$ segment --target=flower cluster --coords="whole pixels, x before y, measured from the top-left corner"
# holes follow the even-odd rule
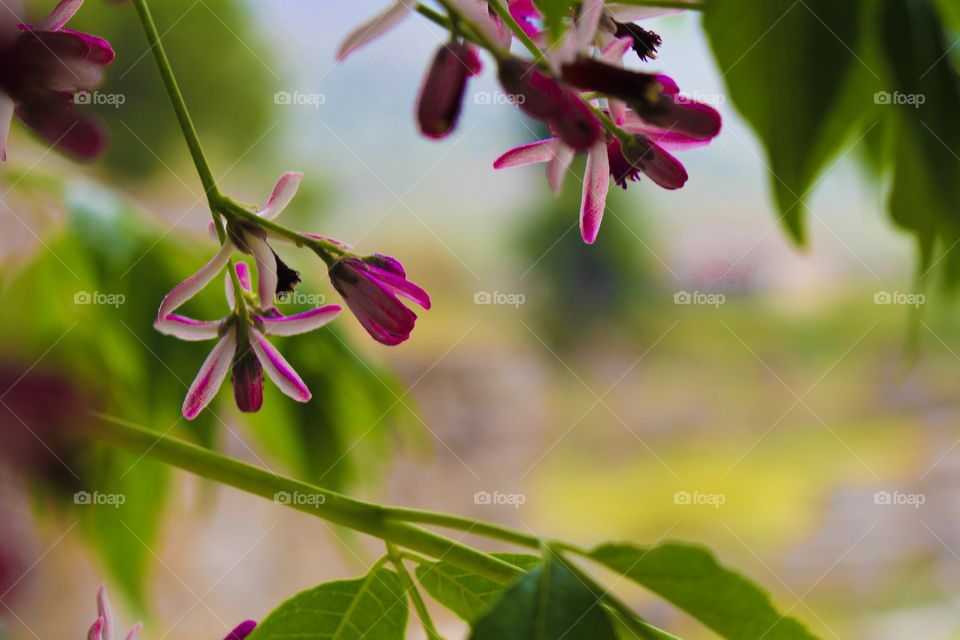
[[[721,117],[711,106],[683,97],[676,82],[666,75],[629,70],[622,61],[630,50],[643,62],[656,58],[662,38],[635,21],[673,11],[584,0],[559,41],[553,41],[547,31],[539,27],[545,20],[532,0],[489,0],[446,0],[443,4],[450,15],[432,17],[451,28],[453,39],[439,49],[428,71],[418,98],[417,119],[421,131],[430,138],[444,137],[455,128],[468,78],[481,70],[476,47],[484,47],[495,57],[500,84],[522,111],[543,123],[552,133],[551,137],[512,149],[493,162],[496,169],[541,162],[547,163],[547,177],[552,190],[558,191],[576,153],[587,154],[580,219],[583,241],[593,243],[598,235],[611,179],[622,188],[644,175],[663,189],[680,189],[689,178],[684,167],[668,150],[680,150],[706,144],[720,133]],[[340,60],[385,32],[417,7],[414,2],[399,0],[350,34],[337,52]],[[514,36],[538,56],[531,61],[516,57],[509,52]]]
[[[235,212],[228,217],[223,242],[217,253],[194,274],[176,286],[162,300],[154,326],[158,331],[188,341],[217,340],[190,387],[182,407],[183,416],[191,421],[210,403],[230,371],[236,406],[243,412],[257,412],[263,404],[263,373],[286,395],[299,402],[308,402],[312,396],[306,384],[279,351],[267,340],[267,336],[290,336],[314,331],[336,318],[342,307],[328,304],[296,315],[282,315],[275,306],[276,298],[292,291],[299,282],[299,273],[289,267],[275,251],[272,243],[311,245],[328,263],[330,280],[362,325],[374,339],[386,345],[398,345],[409,337],[418,317],[397,298],[401,295],[428,309],[431,301],[425,291],[407,280],[403,266],[395,259],[378,254],[364,258],[350,253],[348,245],[314,234],[281,234],[272,226],[259,226],[276,218],[294,197],[303,175],[292,171],[281,176],[265,205],[244,218]],[[229,314],[216,320],[197,320],[175,312],[202,290],[229,265],[224,282]],[[250,267],[244,262],[232,263],[234,252],[252,255],[256,272],[256,290],[254,294]]]
[[[110,602],[105,587],[101,586],[97,595],[98,615],[88,631],[88,640],[113,640],[114,621]],[[233,629],[223,640],[242,640],[248,636],[256,626],[256,622],[252,620],[246,620]],[[142,627],[138,622],[125,636],[125,640],[139,640]]]
[[[0,159],[6,160],[6,146],[12,119],[14,115],[54,147],[79,159],[92,159],[106,147],[106,133],[95,117],[75,108],[75,94],[97,87],[102,80],[104,67],[114,59],[114,51],[105,39],[66,28],[65,24],[81,7],[83,0],[61,0],[47,17],[35,25],[21,24],[16,17],[16,2],[4,0],[0,20]]]

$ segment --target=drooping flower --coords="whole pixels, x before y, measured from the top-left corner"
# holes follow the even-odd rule
[[[592,147],[601,136],[601,125],[596,116],[575,91],[544,72],[531,63],[515,58],[508,58],[499,63],[499,79],[506,92],[513,96],[518,107],[532,117],[540,120],[551,128],[563,142],[577,151],[584,151]]]
[[[580,215],[581,236],[590,245],[596,240],[604,212],[610,179],[626,190],[628,181],[638,181],[642,172],[660,187],[670,190],[680,189],[685,183],[688,176],[683,164],[666,150],[689,148],[705,143],[674,133],[666,132],[650,126],[628,111],[622,129],[633,134],[629,147],[625,149],[618,138],[608,135],[588,151]],[[494,168],[499,169],[547,161],[547,177],[552,189],[558,192],[575,153],[558,138],[552,137],[509,150],[494,162]]]
[[[457,123],[468,78],[479,73],[481,69],[481,63],[475,46],[458,41],[453,41],[442,46],[438,51],[427,73],[418,98],[417,117],[421,133],[432,138],[442,138],[449,134]]]
[[[431,305],[430,298],[424,290],[407,280],[405,271],[401,264],[393,258],[379,254],[364,257],[348,255],[339,259],[329,270],[331,281],[346,303],[348,307],[371,336],[380,343],[391,346],[399,344],[408,339],[418,316],[399,300],[398,295],[406,298],[429,310]]]
[[[6,145],[13,115],[58,149],[79,159],[90,159],[98,155],[106,146],[106,132],[95,117],[75,108],[76,97],[97,86],[102,80],[104,67],[115,58],[114,51],[105,39],[64,28],[66,23],[82,5],[83,0],[61,0],[46,18],[36,25],[17,24],[13,12],[5,5],[0,20],[0,141],[0,159],[6,160]]]
[[[225,282],[226,297],[232,313],[214,322],[197,320],[173,313],[180,305],[205,286],[222,269],[231,254],[222,247],[216,256],[190,279],[179,285],[174,307],[167,303],[174,291],[166,297],[154,326],[162,333],[189,341],[219,339],[204,362],[189,389],[182,408],[183,416],[191,421],[211,402],[230,369],[236,404],[241,411],[256,412],[262,405],[262,375],[264,371],[283,393],[300,402],[310,401],[311,393],[295,370],[266,339],[267,335],[289,336],[313,331],[331,321],[342,309],[336,305],[328,305],[290,316],[281,315],[273,305],[272,291],[265,297],[262,287],[258,299],[253,298],[249,269],[245,263],[236,264],[236,276],[243,290],[240,297],[247,309],[237,309],[233,280],[228,272]]]
[[[88,632],[88,640],[113,640],[113,633],[114,627],[112,610],[105,587],[101,585],[98,591],[97,599],[98,615]],[[235,627],[223,640],[243,640],[256,628],[256,622],[252,620],[247,620]],[[143,626],[138,623],[125,636],[125,640],[138,640]]]

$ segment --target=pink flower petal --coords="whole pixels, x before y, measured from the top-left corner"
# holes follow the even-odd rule
[[[142,625],[138,623],[129,631],[126,637],[126,640],[139,640],[142,629]]]
[[[73,16],[78,11],[84,0],[61,0],[48,15],[35,27],[39,30],[48,31],[56,31],[62,28]]]
[[[246,291],[252,291],[249,266],[243,262],[239,262],[235,264],[235,269],[242,288]],[[228,305],[232,311],[235,307],[235,293],[233,284],[233,280],[228,270],[225,274],[225,294]]]
[[[595,39],[600,22],[604,7],[604,0],[584,0],[581,7],[575,26],[576,34],[576,40],[578,49],[583,50],[589,48]]]
[[[15,106],[14,102],[9,97],[0,92],[0,161],[6,161],[7,156],[6,151],[6,147]]]
[[[246,234],[245,240],[255,259],[257,274],[258,294],[261,308],[266,309],[273,307],[278,280],[276,258],[266,241],[251,234]]]
[[[431,301],[425,290],[406,279],[405,274],[399,275],[397,273],[380,268],[366,262],[365,270],[361,272],[364,277],[374,280],[381,285],[429,310],[431,306]]]
[[[384,34],[397,24],[412,11],[415,3],[410,0],[397,0],[384,11],[362,24],[349,34],[340,46],[335,57],[339,61],[344,60],[348,55]]]
[[[303,381],[292,367],[275,348],[268,342],[264,336],[255,329],[250,328],[249,333],[250,342],[266,374],[283,393],[295,400],[301,402],[308,402],[311,398],[311,393]]]
[[[692,149],[708,145],[712,141],[708,139],[698,139],[676,131],[666,130],[643,121],[636,113],[626,110],[624,120],[620,123],[624,130],[634,133],[641,133],[666,148],[680,150]]]
[[[254,629],[257,623],[252,620],[246,620],[233,629],[224,640],[242,640],[248,636]]]
[[[99,619],[102,623],[102,635],[105,640],[112,640],[112,630],[113,618],[112,609],[105,586],[101,585],[98,590],[97,597],[98,614]]]
[[[646,7],[627,4],[611,3],[607,5],[607,9],[613,19],[619,22],[633,22],[652,18],[684,11],[684,9]],[[692,4],[698,0],[689,0]]]
[[[547,166],[547,178],[551,188],[554,193],[558,193],[561,191],[563,182],[568,169],[573,159],[574,155],[573,149],[562,144],[558,144],[556,153]]]
[[[164,318],[158,318],[154,324],[154,328],[161,333],[173,336],[186,341],[201,341],[217,338],[221,321],[202,321],[175,314],[169,314]]]
[[[480,30],[489,42],[495,45],[505,41],[496,23],[490,13],[489,7],[486,0],[447,0],[453,7],[457,11],[463,16],[466,22]]]
[[[602,59],[609,62],[616,62],[621,61],[624,56],[632,47],[633,41],[628,37],[615,39],[604,48],[601,54]]]
[[[211,401],[219,389],[231,365],[236,348],[236,329],[231,327],[217,343],[205,360],[189,389],[182,408],[183,416],[189,420],[194,419]]]
[[[70,155],[79,160],[90,160],[96,157],[105,149],[107,142],[107,132],[97,118],[90,113],[74,108],[71,96],[54,92],[45,96],[37,97],[30,101],[19,105],[15,112],[20,120],[56,149]]]
[[[177,309],[203,289],[226,265],[234,249],[233,243],[228,239],[219,249],[213,258],[194,274],[179,284],[165,296],[158,311],[158,318],[162,319]]]
[[[557,150],[558,142],[556,138],[547,138],[522,145],[509,150],[494,161],[493,168],[498,169],[520,166],[552,160]]]
[[[98,617],[91,626],[88,632],[88,640],[105,640],[103,633],[104,623],[103,619]]]
[[[303,174],[299,172],[286,172],[278,180],[266,204],[258,213],[264,219],[272,219],[281,213],[295,195],[301,181]]]
[[[610,176],[609,160],[605,143],[601,141],[589,151],[584,180],[580,222],[582,238],[588,244],[593,244],[596,239],[605,209],[606,199],[609,188]]]
[[[258,316],[266,335],[287,336],[305,333],[319,328],[331,321],[340,313],[342,307],[335,305],[328,305],[297,314],[275,318]]]

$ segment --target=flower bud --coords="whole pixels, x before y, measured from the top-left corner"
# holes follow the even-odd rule
[[[256,412],[261,408],[263,400],[262,367],[255,353],[248,345],[244,344],[242,348],[238,347],[233,359],[231,381],[233,386],[236,405],[242,412]]]
[[[438,139],[447,136],[457,124],[468,77],[478,74],[481,68],[481,62],[473,46],[460,42],[451,42],[441,47],[435,56],[422,85],[417,108],[417,117],[420,130],[425,136]]]
[[[601,136],[601,125],[596,116],[575,91],[541,71],[536,65],[517,59],[511,58],[500,63],[499,78],[504,89],[513,96],[519,108],[529,115],[547,124],[565,144],[579,151],[588,150]]]

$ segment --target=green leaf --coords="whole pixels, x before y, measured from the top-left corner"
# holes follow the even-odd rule
[[[760,138],[766,148],[774,195],[788,231],[799,244],[804,242],[804,200],[816,177],[830,158],[838,152],[872,100],[872,94],[858,91],[860,100],[850,100],[848,91],[868,84],[876,76],[858,56],[863,0],[764,0],[711,0],[705,3],[704,23],[713,51],[729,90],[732,101]]]
[[[507,586],[470,572],[444,561],[419,564],[416,569],[416,575],[419,583],[435,600],[469,623],[473,623],[491,607]],[[528,572],[539,563],[539,557],[525,554],[493,553],[494,556]]]
[[[586,584],[558,557],[548,554],[543,563],[530,571],[503,593],[491,609],[476,622],[470,638],[475,640],[615,640],[616,636],[612,623],[600,601],[599,594]]]
[[[302,592],[283,603],[263,620],[248,637],[248,640],[280,640],[285,639],[310,640],[403,640],[408,617],[408,604],[400,579],[393,571],[385,568],[375,568],[363,578],[330,582]]]
[[[643,548],[625,544],[605,544],[590,551],[590,557],[609,568],[642,585],[691,615],[724,638],[737,640],[817,640],[804,626],[791,618],[782,616],[773,608],[768,595],[742,576],[719,565],[709,551],[697,546],[674,543],[669,543],[650,548]]]

